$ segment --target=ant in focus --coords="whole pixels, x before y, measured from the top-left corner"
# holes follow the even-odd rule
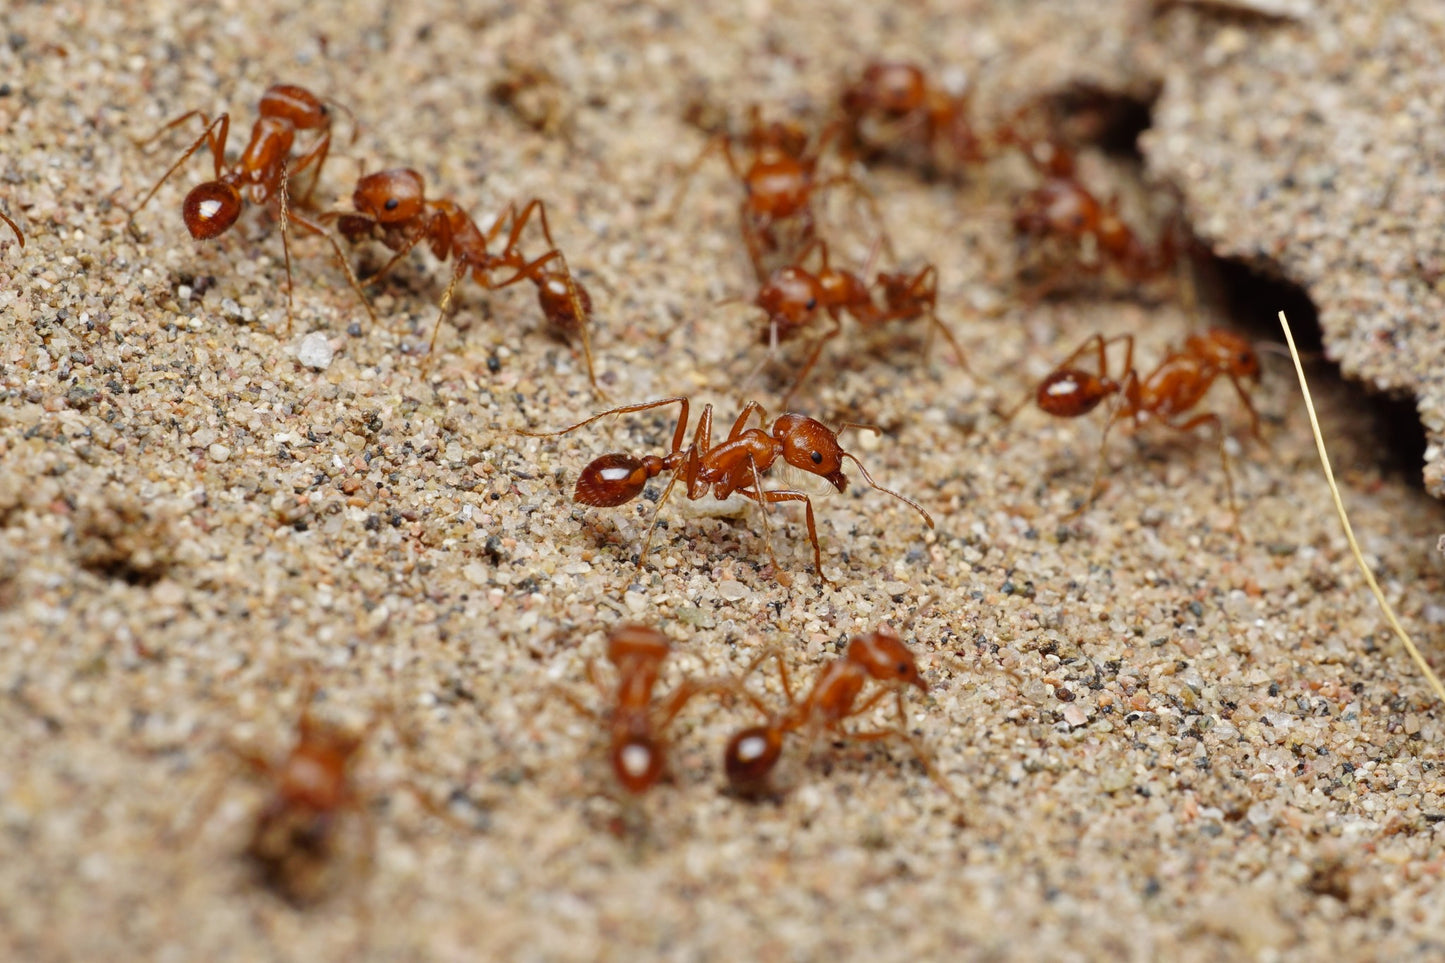
[[[842,333],[842,316],[846,311],[866,331],[894,321],[906,322],[923,318],[929,321],[929,338],[935,330],[942,333],[966,371],[966,357],[951,330],[937,317],[938,282],[936,269],[931,263],[916,272],[879,272],[872,287],[858,274],[831,265],[828,244],[822,240],[814,240],[804,252],[804,258],[816,248],[820,264],[816,271],[809,271],[798,264],[776,270],[761,287],[753,303],[768,315],[768,328],[762,339],[772,349],[801,332],[820,311],[826,311],[832,323],[817,339],[781,401],[784,408],[818,361],[828,342]]]
[[[1088,498],[1075,514],[1090,505],[1098,493],[1104,466],[1105,447],[1110,429],[1118,422],[1131,421],[1136,428],[1151,419],[1179,432],[1189,432],[1202,425],[1211,425],[1217,434],[1229,501],[1238,532],[1238,515],[1221,418],[1211,411],[1191,415],[1219,377],[1229,380],[1250,417],[1252,434],[1259,439],[1259,417],[1243,381],[1260,381],[1260,363],[1254,348],[1241,336],[1218,328],[1187,336],[1182,349],[1169,349],[1162,360],[1143,376],[1133,365],[1134,338],[1131,334],[1114,337],[1091,336],[1044,378],[1032,396],[1039,408],[1052,416],[1074,418],[1088,414],[1109,398],[1116,399],[1106,421],[1100,443],[1098,462]],[[1120,343],[1124,345],[1124,361],[1117,377],[1109,375],[1108,347]],[[1079,367],[1079,361],[1093,356],[1098,372]],[[1027,403],[1027,399],[1004,417],[1009,420]]]
[[[155,135],[140,143],[141,148],[194,117],[199,117],[206,128],[151,188],[129,215],[129,228],[135,233],[135,218],[167,180],[204,145],[208,147],[214,163],[215,179],[192,188],[183,202],[182,213],[188,231],[197,240],[215,239],[232,228],[247,201],[260,206],[275,199],[278,204],[287,282],[287,334],[291,334],[293,290],[288,225],[292,221],[327,239],[373,322],[375,317],[336,240],[315,222],[293,210],[289,203],[289,181],[294,175],[310,171],[309,185],[297,198],[298,205],[308,206],[330,148],[332,116],[329,103],[297,85],[275,84],[263,93],[250,139],[239,160],[228,168],[225,163],[225,151],[230,125],[229,112],[212,119],[202,110],[191,110],[163,126]],[[293,160],[292,153],[298,131],[317,131],[316,140]]]
[[[734,691],[721,683],[699,682],[684,678],[664,701],[653,699],[663,664],[671,652],[671,641],[658,630],[638,624],[624,624],[612,629],[607,642],[607,658],[615,667],[616,685],[611,708],[600,716],[564,689],[553,690],[579,713],[605,727],[609,734],[608,762],[621,788],[636,797],[656,785],[667,772],[666,743],[662,733],[693,697],[708,691]],[[607,689],[597,674],[593,660],[586,662],[587,680],[604,693]]]
[[[534,198],[518,212],[510,202],[484,234],[467,212],[451,199],[426,199],[423,176],[411,169],[392,169],[362,176],[351,198],[356,212],[331,212],[323,218],[337,221],[338,230],[352,243],[375,238],[396,254],[367,281],[377,281],[423,240],[439,260],[455,259],[452,277],[441,299],[439,314],[428,347],[429,359],[458,282],[470,271],[474,280],[488,290],[498,290],[528,279],[537,287],[539,303],[549,323],[563,336],[579,335],[590,383],[596,388],[589,332],[592,304],[590,296],[568,268],[565,257],[552,240],[544,203]],[[519,248],[520,235],[535,213],[549,250],[540,257],[528,262]],[[504,247],[495,254],[488,249],[505,229],[509,229]],[[501,269],[513,271],[512,275],[499,281],[492,280],[491,273]]]
[[[934,524],[930,515],[912,499],[878,485],[858,458],[838,444],[838,435],[847,428],[881,431],[875,426],[847,422],[833,430],[817,420],[795,413],[782,413],[769,428],[747,426],[755,413],[766,426],[766,411],[760,403],[750,402],[743,409],[723,442],[712,442],[713,406],[705,405],[691,443],[683,447],[689,423],[690,400],[684,396],[611,408],[566,428],[550,432],[520,432],[529,437],[562,436],[611,415],[645,411],[677,403],[680,407],[671,447],[665,456],[610,453],[596,458],[581,471],[574,492],[574,502],[597,507],[619,507],[642,494],[648,481],[663,472],[673,472],[655,511],[638,562],[639,569],[648,552],[660,512],[680,478],[685,482],[686,498],[697,501],[710,495],[721,501],[736,493],[762,506],[768,553],[777,581],[787,587],[792,579],[776,563],[766,505],[802,501],[817,574],[822,583],[830,583],[823,570],[811,495],[797,488],[765,489],[761,478],[780,458],[787,467],[825,480],[839,493],[846,491],[848,480],[841,470],[845,458],[854,461],[868,486],[898,499],[918,512],[930,528]]]
[[[928,81],[921,67],[905,62],[871,62],[856,82],[846,87],[839,101],[846,123],[850,148],[869,159],[893,154],[914,161],[931,173],[954,172],[967,165],[982,163],[989,157],[984,138],[977,133],[969,119],[971,92],[953,93]]]
[[[776,656],[786,708],[780,713],[772,712],[755,694],[740,686],[745,697],[768,718],[765,723],[740,730],[731,737],[724,752],[724,768],[733,791],[746,797],[771,793],[771,775],[781,757],[785,735],[791,732],[806,731],[810,747],[823,732],[831,732],[844,739],[863,742],[899,737],[910,745],[929,775],[951,798],[958,798],[935,767],[929,754],[909,732],[903,691],[911,685],[926,693],[929,688],[919,672],[914,656],[895,631],[887,627],[852,637],[843,654],[820,670],[809,693],[800,700],[794,694],[782,652],[774,649],[758,657],[744,674],[749,674],[769,657]],[[841,726],[845,720],[868,712],[891,692],[895,694],[898,728],[874,731],[848,731]],[[860,703],[864,685],[871,679],[884,685]]]
[[[816,239],[817,227],[811,199],[829,186],[850,185],[865,200],[876,223],[882,222],[874,197],[860,181],[847,172],[820,177],[818,170],[824,155],[841,128],[835,123],[827,126],[812,140],[797,125],[775,121],[764,125],[758,105],[749,108],[749,131],[740,137],[725,132],[714,135],[685,172],[667,216],[674,216],[697,169],[714,150],[720,150],[732,175],[742,183],[746,195],[739,208],[742,235],[759,282],[765,280],[774,269],[797,259],[797,255]],[[734,152],[734,142],[752,152],[746,168],[740,166]]]

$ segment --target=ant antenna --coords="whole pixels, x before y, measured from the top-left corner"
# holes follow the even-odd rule
[[[882,487],[875,482],[861,461],[849,451],[842,452],[843,457],[852,460],[858,467],[867,485],[873,489],[889,495],[907,504],[920,514],[930,528],[935,527],[935,523],[930,514],[915,501],[895,491]]]

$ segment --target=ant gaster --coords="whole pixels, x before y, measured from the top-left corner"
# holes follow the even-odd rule
[[[485,233],[462,207],[450,199],[427,199],[422,175],[411,169],[392,169],[361,176],[352,197],[355,213],[332,212],[341,233],[354,243],[373,237],[396,253],[370,280],[379,279],[423,240],[439,260],[455,259],[453,274],[441,301],[439,315],[428,346],[429,358],[458,282],[470,271],[475,281],[491,291],[529,280],[537,286],[539,303],[549,323],[562,335],[579,335],[590,382],[596,387],[590,343],[591,297],[567,267],[566,259],[553,242],[543,201],[533,198],[519,212],[509,203]],[[520,250],[520,235],[535,213],[550,250],[529,262]],[[505,229],[509,229],[504,246],[494,253],[489,249]],[[501,269],[512,272],[510,276],[494,282],[491,274]]]
[[[769,718],[766,723],[740,730],[731,737],[725,749],[724,767],[733,790],[747,796],[768,792],[771,775],[780,759],[786,734],[804,730],[810,742],[826,731],[852,741],[870,741],[898,737],[909,743],[932,779],[951,796],[955,794],[934,766],[927,751],[909,734],[903,691],[911,685],[926,693],[929,688],[919,672],[914,656],[895,631],[886,626],[851,638],[843,654],[820,670],[810,691],[800,700],[794,695],[783,655],[774,649],[755,660],[748,673],[770,657],[776,655],[786,707],[776,714],[746,688],[742,689],[744,696]],[[861,732],[844,730],[842,722],[871,710],[892,691],[896,697],[898,729]],[[870,678],[885,686],[859,702],[864,687]]]
[[[1212,426],[1218,437],[1230,505],[1238,528],[1238,517],[1222,423],[1216,412],[1190,413],[1200,405],[1212,385],[1222,376],[1231,383],[1250,418],[1252,435],[1259,437],[1259,417],[1243,381],[1259,382],[1260,364],[1254,348],[1241,336],[1218,328],[1187,336],[1181,349],[1170,349],[1154,368],[1142,376],[1133,365],[1134,336],[1128,334],[1107,339],[1097,334],[1089,338],[1043,379],[1032,398],[1043,412],[1059,417],[1082,417],[1110,398],[1115,399],[1101,436],[1098,465],[1085,507],[1097,496],[1103,470],[1105,446],[1113,424],[1130,420],[1136,427],[1152,419],[1183,433],[1204,425]],[[1109,374],[1108,347],[1120,343],[1124,345],[1123,364],[1117,376]],[[1098,372],[1087,370],[1078,364],[1092,356]]]
[[[298,205],[307,206],[330,148],[332,115],[327,102],[296,85],[277,84],[268,88],[262,96],[250,140],[236,163],[227,168],[224,155],[231,122],[227,112],[212,119],[202,110],[191,110],[166,124],[142,146],[197,116],[206,128],[145,195],[129,215],[130,228],[135,229],[135,218],[164,183],[205,144],[213,157],[215,179],[193,188],[184,200],[182,212],[187,229],[196,240],[211,240],[226,232],[235,223],[247,201],[258,206],[276,200],[279,207],[284,260],[288,283],[288,335],[292,317],[292,282],[288,224],[292,221],[327,239],[369,314],[370,308],[335,239],[318,224],[291,208],[289,201],[289,181],[297,174],[310,171],[310,183],[297,198]],[[292,160],[297,131],[316,131],[314,142]]]
[[[639,555],[639,568],[647,554],[660,511],[680,478],[685,484],[686,497],[693,501],[709,496],[722,500],[735,493],[762,505],[768,551],[778,582],[788,586],[792,581],[778,565],[773,553],[766,505],[783,502],[802,502],[818,578],[826,584],[811,497],[801,489],[764,489],[762,477],[780,458],[786,466],[826,480],[838,493],[847,490],[848,479],[841,470],[845,458],[854,461],[868,486],[896,498],[916,510],[931,528],[934,521],[920,505],[905,496],[877,485],[861,462],[838,443],[838,434],[849,428],[880,430],[873,426],[846,422],[835,430],[814,419],[795,413],[783,413],[768,428],[747,426],[755,413],[766,426],[766,411],[757,401],[746,404],[724,441],[712,441],[713,407],[705,405],[691,443],[684,446],[689,420],[690,402],[685,396],[611,408],[559,431],[521,433],[535,438],[564,435],[611,415],[644,411],[672,404],[681,406],[670,451],[664,456],[611,453],[598,457],[583,469],[575,486],[574,502],[599,507],[617,507],[641,495],[649,480],[664,472],[672,472]]]

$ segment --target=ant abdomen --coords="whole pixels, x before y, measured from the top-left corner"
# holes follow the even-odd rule
[[[1079,417],[1091,411],[1118,389],[1117,385],[1099,378],[1091,373],[1075,369],[1065,368],[1056,371],[1047,377],[1039,386],[1036,393],[1036,401],[1040,409],[1049,414],[1060,417]]]
[[[243,206],[239,193],[231,186],[220,181],[202,183],[187,194],[183,207],[184,222],[192,236],[199,240],[215,239],[229,229],[238,218]]]
[[[574,502],[597,507],[615,507],[627,503],[641,494],[647,482],[656,472],[649,472],[648,459],[640,459],[624,453],[610,453],[599,457],[585,467],[578,478],[574,494]]]
[[[724,758],[724,767],[729,783],[737,792],[754,792],[765,786],[769,776],[778,763],[783,746],[781,730],[772,726],[762,725],[743,729],[733,735],[726,746]]]

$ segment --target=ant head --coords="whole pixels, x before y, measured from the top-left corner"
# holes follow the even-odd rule
[[[887,627],[882,627],[875,631],[851,638],[844,658],[862,667],[874,680],[915,686],[924,691],[928,688],[919,671],[913,655],[895,631]]]
[[[183,219],[191,235],[198,240],[212,239],[224,233],[234,224],[242,209],[242,198],[234,187],[219,181],[212,181],[200,185],[189,192],[183,203]]]
[[[661,460],[653,456],[640,459],[624,453],[610,453],[597,458],[585,467],[579,477],[574,492],[574,502],[597,507],[615,507],[635,499],[643,490],[648,480],[661,471]]]
[[[817,420],[795,413],[785,413],[774,422],[772,435],[781,447],[784,460],[793,467],[824,478],[840,492],[846,491],[848,481],[841,468],[845,453],[833,431]]]
[[[1118,384],[1089,372],[1073,368],[1062,368],[1053,372],[1039,385],[1035,397],[1039,408],[1048,414],[1060,417],[1079,417],[1093,410],[1105,399],[1119,390]]]
[[[783,745],[781,732],[773,727],[764,725],[746,728],[735,733],[729,740],[725,749],[724,761],[725,771],[730,784],[736,791],[755,792],[763,786],[780,758]]]
[[[359,180],[353,195],[353,205],[356,210],[382,224],[402,223],[419,217],[423,213],[425,202],[423,177],[413,169],[393,169],[366,175]]]
[[[621,739],[614,741],[610,751],[610,763],[619,782],[626,791],[635,794],[640,794],[656,784],[661,777],[664,769],[664,750],[655,738],[646,733],[628,733]]]
[[[1212,329],[1201,335],[1191,335],[1186,342],[1186,346],[1191,352],[1208,360],[1222,370],[1238,378],[1246,378],[1257,382],[1261,375],[1259,358],[1251,343],[1235,333],[1220,329]]]
[[[825,293],[816,276],[801,268],[789,266],[774,271],[760,289],[755,300],[757,306],[768,313],[771,324],[776,330],[780,340],[789,336],[807,324],[822,301]]]
[[[626,623],[615,628],[608,637],[607,652],[608,659],[615,665],[628,661],[662,662],[670,652],[671,644],[667,637],[654,628],[634,623]]]
[[[898,62],[877,62],[871,64],[865,69],[861,83],[853,91],[853,105],[862,106],[887,114],[900,116],[921,108],[926,98],[927,86],[922,70],[914,64]],[[850,106],[845,100],[845,107]]]

